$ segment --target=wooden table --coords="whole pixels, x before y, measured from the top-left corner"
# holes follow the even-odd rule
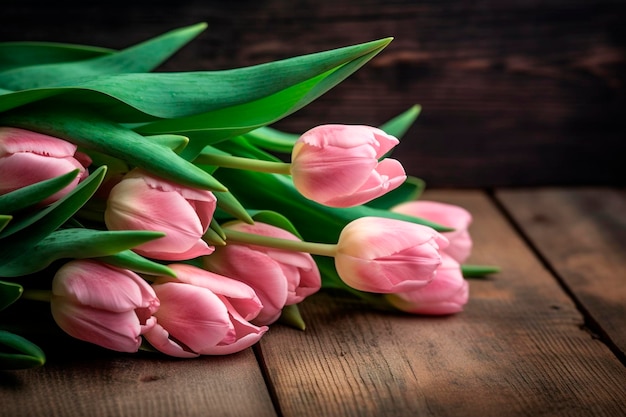
[[[626,190],[607,188],[536,189],[429,191],[427,198],[463,205],[476,217],[471,230],[476,245],[471,262],[501,265],[502,272],[487,279],[471,280],[471,299],[463,313],[442,319],[375,312],[356,302],[318,293],[300,306],[308,327],[304,332],[275,324],[256,347],[232,356],[177,360],[149,355],[93,354],[94,350],[69,348],[50,357],[48,364],[40,369],[0,373],[0,416],[239,416],[379,416],[626,416]]]

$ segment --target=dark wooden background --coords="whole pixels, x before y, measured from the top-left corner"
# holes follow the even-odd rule
[[[347,123],[380,124],[418,102],[424,111],[395,154],[405,165],[410,174],[424,178],[430,187],[475,187],[557,185],[626,184],[626,0],[394,0],[291,0],[218,1],[198,0],[123,2],[48,2],[28,0],[3,0],[0,15],[0,41],[37,40],[83,43],[120,49],[177,27],[204,21],[210,28],[163,66],[161,70],[206,70],[239,67],[391,36],[396,40],[368,65],[313,104],[280,122],[276,127],[297,133],[321,123]]]

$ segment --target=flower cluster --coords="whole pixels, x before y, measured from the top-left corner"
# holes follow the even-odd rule
[[[0,301],[0,310],[20,299],[48,300],[55,323],[70,336],[116,351],[135,352],[143,348],[182,358],[238,352],[258,342],[272,324],[281,319],[302,328],[297,305],[323,288],[339,288],[392,309],[415,314],[444,315],[460,312],[470,296],[463,269],[473,245],[468,230],[472,216],[462,207],[418,199],[424,182],[407,175],[400,162],[387,156],[419,113],[417,105],[380,128],[360,125],[320,125],[298,136],[278,131],[267,126],[299,108],[329,88],[383,48],[388,39],[232,71],[158,74],[148,72],[205,27],[198,25],[168,33],[127,50],[111,51],[52,45],[41,58],[55,62],[19,63],[0,71]],[[23,337],[0,329],[0,343],[18,353],[3,355],[3,368],[35,367],[44,362],[44,353]],[[18,278],[35,275],[49,277],[31,287]],[[266,82],[268,75],[289,72],[293,77]],[[490,267],[478,267],[479,275],[494,271]],[[228,86],[235,81],[240,84],[237,93]],[[145,59],[127,60],[131,52]],[[23,56],[33,53],[24,43]]]

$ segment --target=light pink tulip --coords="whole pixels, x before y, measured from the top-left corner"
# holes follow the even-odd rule
[[[96,344],[109,349],[124,352],[136,352],[141,344],[141,335],[155,325],[156,319],[152,316],[159,307],[159,301],[154,291],[143,279],[133,272],[90,260],[76,260],[63,265],[54,276],[52,283],[51,309],[54,320],[68,334],[78,339]]]
[[[217,273],[231,277],[246,283],[254,289],[263,304],[263,309],[257,318],[253,322],[260,325],[270,324],[278,319],[284,306],[299,303],[308,296],[318,291],[321,286],[321,276],[316,264],[311,255],[307,253],[282,250],[260,246],[234,243],[229,243],[225,246],[218,247],[214,253],[203,258],[204,264],[206,268]],[[253,225],[237,222],[223,225],[223,229],[230,229],[248,233],[290,240],[300,240],[297,236],[285,230],[265,223],[257,222]]]
[[[434,278],[436,270],[441,263],[440,250],[448,245],[447,239],[430,227],[393,219],[373,217],[363,217],[349,223],[342,231],[338,240],[335,261],[337,273],[346,284],[358,290],[379,293],[391,293],[411,291],[426,285]]]
[[[378,160],[399,143],[398,139],[374,127],[351,125],[322,125],[305,132],[297,141],[292,151],[291,174],[295,186],[302,195],[321,204],[334,207],[348,207],[363,204],[386,193],[402,184],[406,178],[404,169],[399,161],[389,158]]]
[[[201,239],[209,226],[216,207],[216,198],[210,191],[186,187],[151,175],[140,169],[134,169],[111,189],[105,212],[105,222],[109,230],[148,230],[164,232],[167,236],[145,243],[132,249],[144,256],[161,260],[185,260],[212,253],[214,249]]]
[[[453,228],[454,231],[442,233],[450,241],[450,245],[443,250],[461,264],[466,261],[470,254],[472,249],[472,240],[470,235],[468,229],[472,221],[472,216],[467,210],[459,206],[450,204],[432,201],[419,200],[410,202],[403,203],[392,208],[391,211],[422,218],[447,227]]]
[[[22,129],[9,127],[0,127],[0,195],[22,188],[26,186],[62,175],[77,169],[79,170],[79,175],[66,187],[41,202],[45,205],[53,203],[67,194],[76,187],[77,183],[88,176],[86,168],[91,162],[88,156],[77,151],[77,146],[62,139]]]
[[[469,286],[467,282],[463,277],[460,264],[448,255],[444,254],[442,264],[437,268],[436,275],[433,281],[422,287],[412,291],[408,292],[386,295],[387,300],[395,307],[402,311],[415,314],[434,315],[444,315],[453,314],[462,311],[464,306],[468,302],[469,294]]]
[[[195,357],[201,355],[217,355],[228,354],[240,351],[256,343],[269,328],[263,326],[259,327],[248,322],[257,316],[262,306],[253,289],[241,282],[186,264],[173,264],[168,266],[177,274],[177,279],[166,277],[160,278],[152,285],[162,305],[155,314],[157,323],[145,336],[149,343],[158,350],[166,354],[177,357]]]

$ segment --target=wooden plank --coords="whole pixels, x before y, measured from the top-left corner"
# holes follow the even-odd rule
[[[622,189],[600,188],[586,188],[564,189],[545,188],[529,190],[510,190],[500,191],[496,194],[527,236],[571,292],[590,321],[589,325],[616,348],[622,360],[626,359],[626,191]]]
[[[283,416],[504,416],[564,415],[573,416],[626,416],[626,369],[606,346],[583,329],[583,319],[571,300],[488,199],[478,192],[430,192],[426,197],[467,207],[476,217],[471,231],[475,241],[475,248],[471,261],[477,263],[499,264],[503,271],[490,279],[471,280],[470,301],[465,311],[455,316],[440,318],[388,314],[372,311],[356,302],[320,294],[306,300],[301,308],[308,326],[305,332],[274,326],[260,344],[261,355]]]
[[[334,90],[277,125],[285,130],[301,132],[321,123],[357,123],[378,125],[418,102],[424,111],[399,148],[410,174],[426,178],[431,186],[475,186],[601,183],[625,183],[626,174],[621,155],[626,151],[625,135],[626,39],[623,22],[626,18],[626,3],[622,0],[467,1],[459,0],[380,0],[236,2],[189,0],[164,3],[130,2],[114,7],[107,3],[82,2],[63,8],[63,1],[20,0],[6,3],[0,16],[0,40],[43,40],[87,43],[120,49],[175,27],[205,21],[209,24],[208,30],[166,64],[164,70],[222,69],[259,63],[390,36],[395,40],[377,57]]]
[[[120,354],[80,342],[53,331],[50,323],[51,330],[43,333],[47,340],[38,340],[36,336],[28,337],[42,346],[48,357],[48,363],[42,368],[14,371],[0,371],[0,417],[32,417],[36,416],[59,417],[170,417],[174,416],[189,417],[224,416],[277,417],[271,399],[252,348],[234,355],[206,357],[181,360],[141,351],[136,354]]]

